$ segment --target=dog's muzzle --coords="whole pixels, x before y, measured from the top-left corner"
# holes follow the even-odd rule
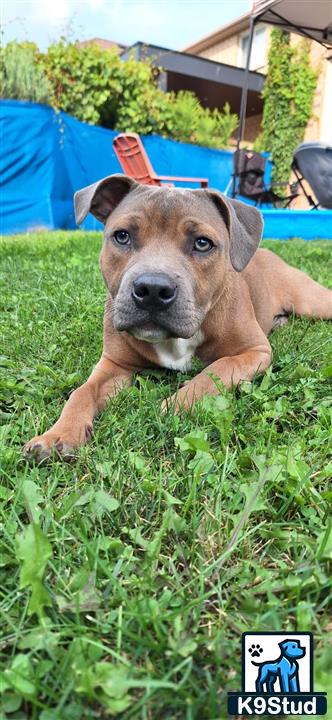
[[[123,277],[118,291],[113,299],[112,308],[113,327],[119,332],[123,331],[140,338],[149,338],[149,342],[165,339],[169,337],[186,338],[192,337],[198,329],[202,321],[202,314],[196,306],[194,294],[187,275],[178,273],[174,276],[172,272],[155,269],[142,268],[140,273],[138,268],[131,267]]]
[[[136,278],[133,282],[131,294],[136,306],[140,309],[150,311],[150,312],[167,310],[175,301],[177,296],[177,286],[173,280],[167,274],[161,273],[143,273]]]

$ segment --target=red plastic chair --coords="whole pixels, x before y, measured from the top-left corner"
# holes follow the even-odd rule
[[[203,188],[208,186],[208,179],[204,178],[188,177],[157,176],[150,162],[139,135],[135,133],[120,133],[113,141],[113,146],[118,159],[125,174],[133,178],[139,183],[151,185],[173,184],[173,182],[167,183],[167,181],[197,183]]]

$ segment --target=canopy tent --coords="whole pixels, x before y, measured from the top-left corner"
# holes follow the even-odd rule
[[[259,21],[279,26],[286,31],[298,33],[309,38],[317,41],[328,48],[332,48],[332,4],[331,0],[316,0],[312,1],[286,0],[253,0],[252,16],[255,22]]]
[[[250,20],[249,44],[241,98],[237,145],[237,150],[243,138],[247,104],[249,69],[255,26],[258,22],[262,22],[275,25],[287,31],[296,33],[318,42],[328,49],[332,49],[332,0],[254,0]],[[234,184],[232,192],[236,190]]]

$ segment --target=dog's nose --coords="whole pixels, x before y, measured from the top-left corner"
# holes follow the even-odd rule
[[[145,273],[134,279],[132,291],[132,296],[136,305],[141,309],[154,310],[160,310],[167,309],[175,301],[177,293],[177,287],[174,281],[168,275],[160,273],[154,274]]]

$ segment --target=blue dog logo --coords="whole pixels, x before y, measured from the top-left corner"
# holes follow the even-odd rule
[[[228,692],[228,713],[233,716],[241,717],[276,716],[284,717],[303,716],[322,716],[327,714],[327,693],[323,691],[315,692],[313,685],[313,636],[311,632],[265,632],[256,631],[242,633],[242,690]],[[277,658],[272,660],[262,660],[267,657]]]
[[[306,649],[300,645],[300,641],[296,639],[286,639],[279,643],[280,651],[280,655],[275,661],[267,661],[260,663],[252,660],[252,664],[259,668],[256,683],[256,693],[275,693],[274,686],[278,678],[279,680],[281,693],[296,693],[300,692],[299,676],[299,669],[297,660],[305,656]],[[251,656],[258,656],[257,647],[253,652],[250,647]]]

